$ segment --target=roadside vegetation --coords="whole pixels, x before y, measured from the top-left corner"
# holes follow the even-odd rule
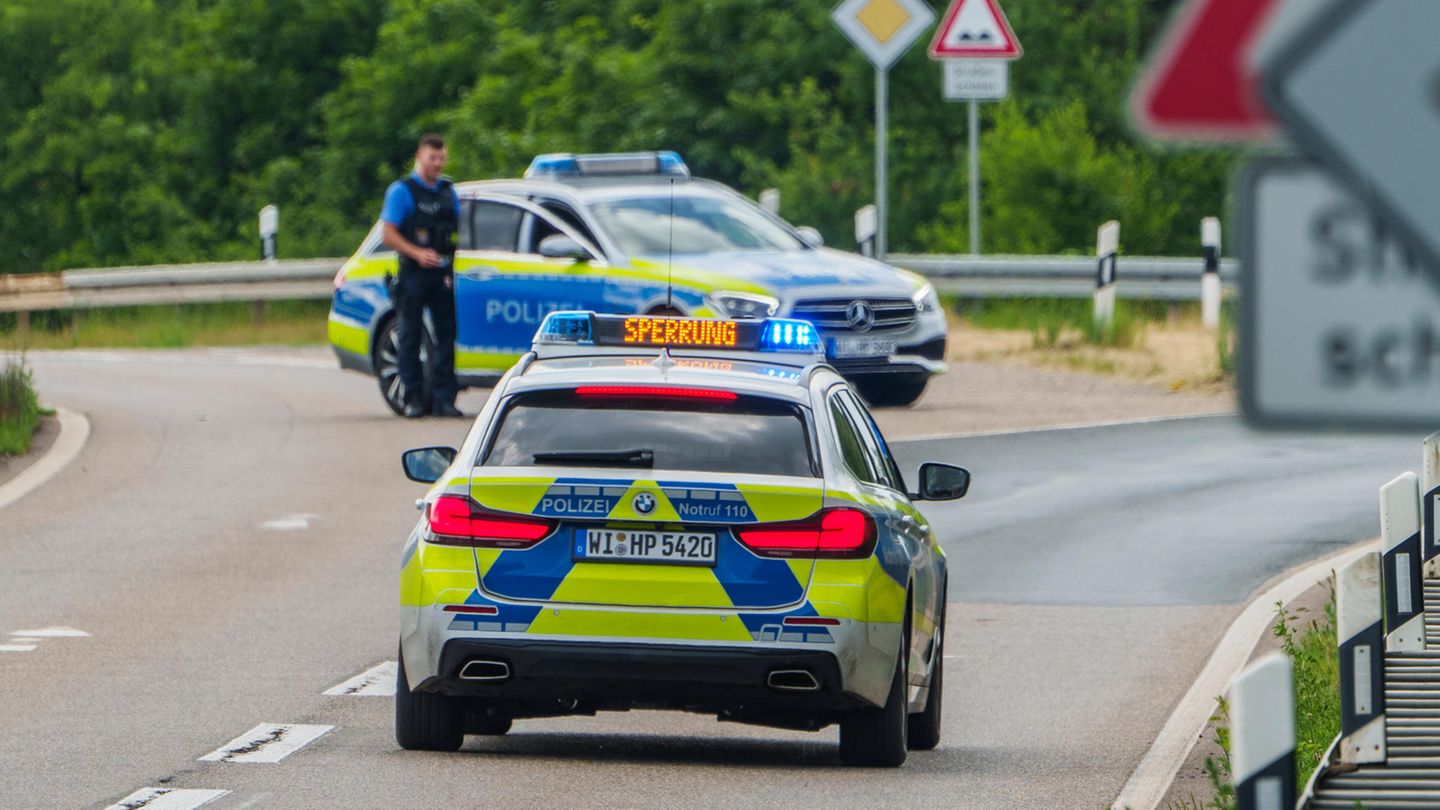
[[[6,359],[0,369],[0,457],[22,455],[28,451],[41,414],[38,398],[30,371],[22,357],[17,359]]]
[[[1276,603],[1276,618],[1271,631],[1281,651],[1290,658],[1293,666],[1295,706],[1297,795],[1301,794],[1340,730],[1340,694],[1335,584],[1333,575],[1326,583],[1328,597],[1321,616],[1306,618],[1306,608],[1290,610],[1282,603]],[[1217,698],[1217,710],[1210,720],[1210,741],[1219,752],[1205,757],[1203,768],[1214,794],[1205,803],[1195,797],[1168,803],[1166,810],[1235,810],[1236,802],[1231,780],[1231,732],[1228,701],[1222,696]]]
[[[1198,302],[1118,300],[1113,320],[1106,329],[1094,325],[1090,298],[1007,298],[973,299],[951,297],[946,300],[953,319],[951,360],[1007,361],[1113,375],[1166,387],[1170,391],[1228,392],[1234,372],[1234,320],[1222,318],[1221,330],[1212,333],[1202,327]]]
[[[272,0],[7,0],[0,21],[0,75],[25,77],[0,96],[0,189],[17,204],[0,207],[0,239],[9,248],[3,272],[30,273],[77,267],[248,259],[255,254],[256,211],[272,202],[281,209],[281,256],[336,256],[351,251],[374,219],[386,185],[408,169],[418,135],[430,129],[445,133],[452,147],[448,173],[459,179],[518,176],[537,153],[677,149],[695,172],[755,195],[768,186],[781,190],[781,213],[792,222],[818,227],[832,246],[853,244],[853,212],[874,200],[874,69],[829,19],[832,3],[755,0],[577,2],[573,0]],[[1199,219],[1220,214],[1238,149],[1164,150],[1137,137],[1128,121],[1126,96],[1175,0],[1024,0],[1005,9],[1028,55],[1012,73],[1009,98],[982,106],[982,250],[987,253],[1087,253],[1099,223],[1122,221],[1127,254],[1194,255]],[[941,69],[921,44],[890,70],[891,251],[953,252],[969,248],[965,106],[941,101]]]
[[[21,331],[16,315],[0,313],[0,347],[19,351],[45,349],[98,348],[179,348],[211,346],[324,344],[329,301],[274,301],[266,303],[260,317],[250,302],[146,306],[33,313],[28,330]]]

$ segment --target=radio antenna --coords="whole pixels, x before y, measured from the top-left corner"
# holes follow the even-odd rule
[[[675,211],[674,204],[674,185],[675,181],[672,176],[669,180],[670,185],[669,216],[669,233],[667,251],[667,295],[666,310],[673,310],[672,300],[673,296],[673,236]]]

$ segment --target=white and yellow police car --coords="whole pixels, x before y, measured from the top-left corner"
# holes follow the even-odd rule
[[[910,749],[933,749],[940,737],[947,566],[933,529],[913,501],[959,499],[969,487],[970,472],[944,463],[921,465],[917,495],[907,486],[876,424],[844,378],[826,362],[814,325],[790,319],[722,320],[561,312],[546,317],[529,352],[501,380],[460,447],[411,449],[403,457],[407,476],[432,485],[403,554],[396,735],[404,749],[456,750],[466,734],[504,734],[513,720],[643,708],[687,710],[760,725],[812,730],[839,723],[841,760],[856,765],[899,766]]]

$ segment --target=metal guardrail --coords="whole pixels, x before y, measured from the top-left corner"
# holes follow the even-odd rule
[[[261,262],[211,263],[69,270],[58,274],[0,275],[0,313],[155,304],[328,298],[332,293],[331,281],[345,259],[336,258]],[[1095,259],[1081,256],[967,256],[891,254],[886,261],[926,275],[941,292],[966,296],[1088,297],[1094,290]],[[1199,299],[1202,258],[1122,257],[1119,262],[1120,296],[1175,301]],[[1224,285],[1233,286],[1239,268],[1234,260],[1224,260],[1219,268]]]

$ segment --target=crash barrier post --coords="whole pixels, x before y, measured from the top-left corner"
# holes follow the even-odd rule
[[[778,215],[780,208],[780,190],[773,188],[769,188],[762,190],[758,198],[760,207],[772,215]]]
[[[1097,232],[1096,288],[1094,294],[1093,318],[1097,326],[1104,327],[1109,325],[1113,319],[1115,304],[1117,276],[1116,261],[1120,226],[1118,222],[1112,220],[1101,225]]]
[[[1358,557],[1337,574],[1336,604],[1341,707],[1340,762],[1348,764],[1383,763],[1386,759],[1384,669],[1383,597],[1381,590],[1381,556],[1373,551]]]
[[[1407,471],[1386,484],[1380,492],[1382,565],[1382,576],[1385,610],[1386,652],[1421,651],[1425,649],[1423,588],[1420,570],[1420,511],[1419,478],[1413,473]]]
[[[875,205],[871,204],[858,209],[855,215],[855,236],[857,252],[867,257],[876,258],[876,241],[878,229],[877,209]]]
[[[1231,744],[1231,769],[1237,810],[1291,810],[1296,804],[1295,720],[1292,663],[1284,654],[1271,654],[1248,666],[1231,684],[1229,701],[1232,721]]]
[[[1207,330],[1214,331],[1219,327],[1221,300],[1221,283],[1219,271],[1221,247],[1221,227],[1219,219],[1215,217],[1205,217],[1201,224],[1201,236],[1204,265],[1201,280],[1201,300],[1202,324]]]
[[[1440,510],[1436,510],[1440,502],[1440,432],[1433,433],[1424,440],[1422,447],[1422,545],[1421,556],[1424,561],[1422,576],[1426,579],[1440,579],[1440,540],[1437,536],[1437,521],[1440,517]]]

